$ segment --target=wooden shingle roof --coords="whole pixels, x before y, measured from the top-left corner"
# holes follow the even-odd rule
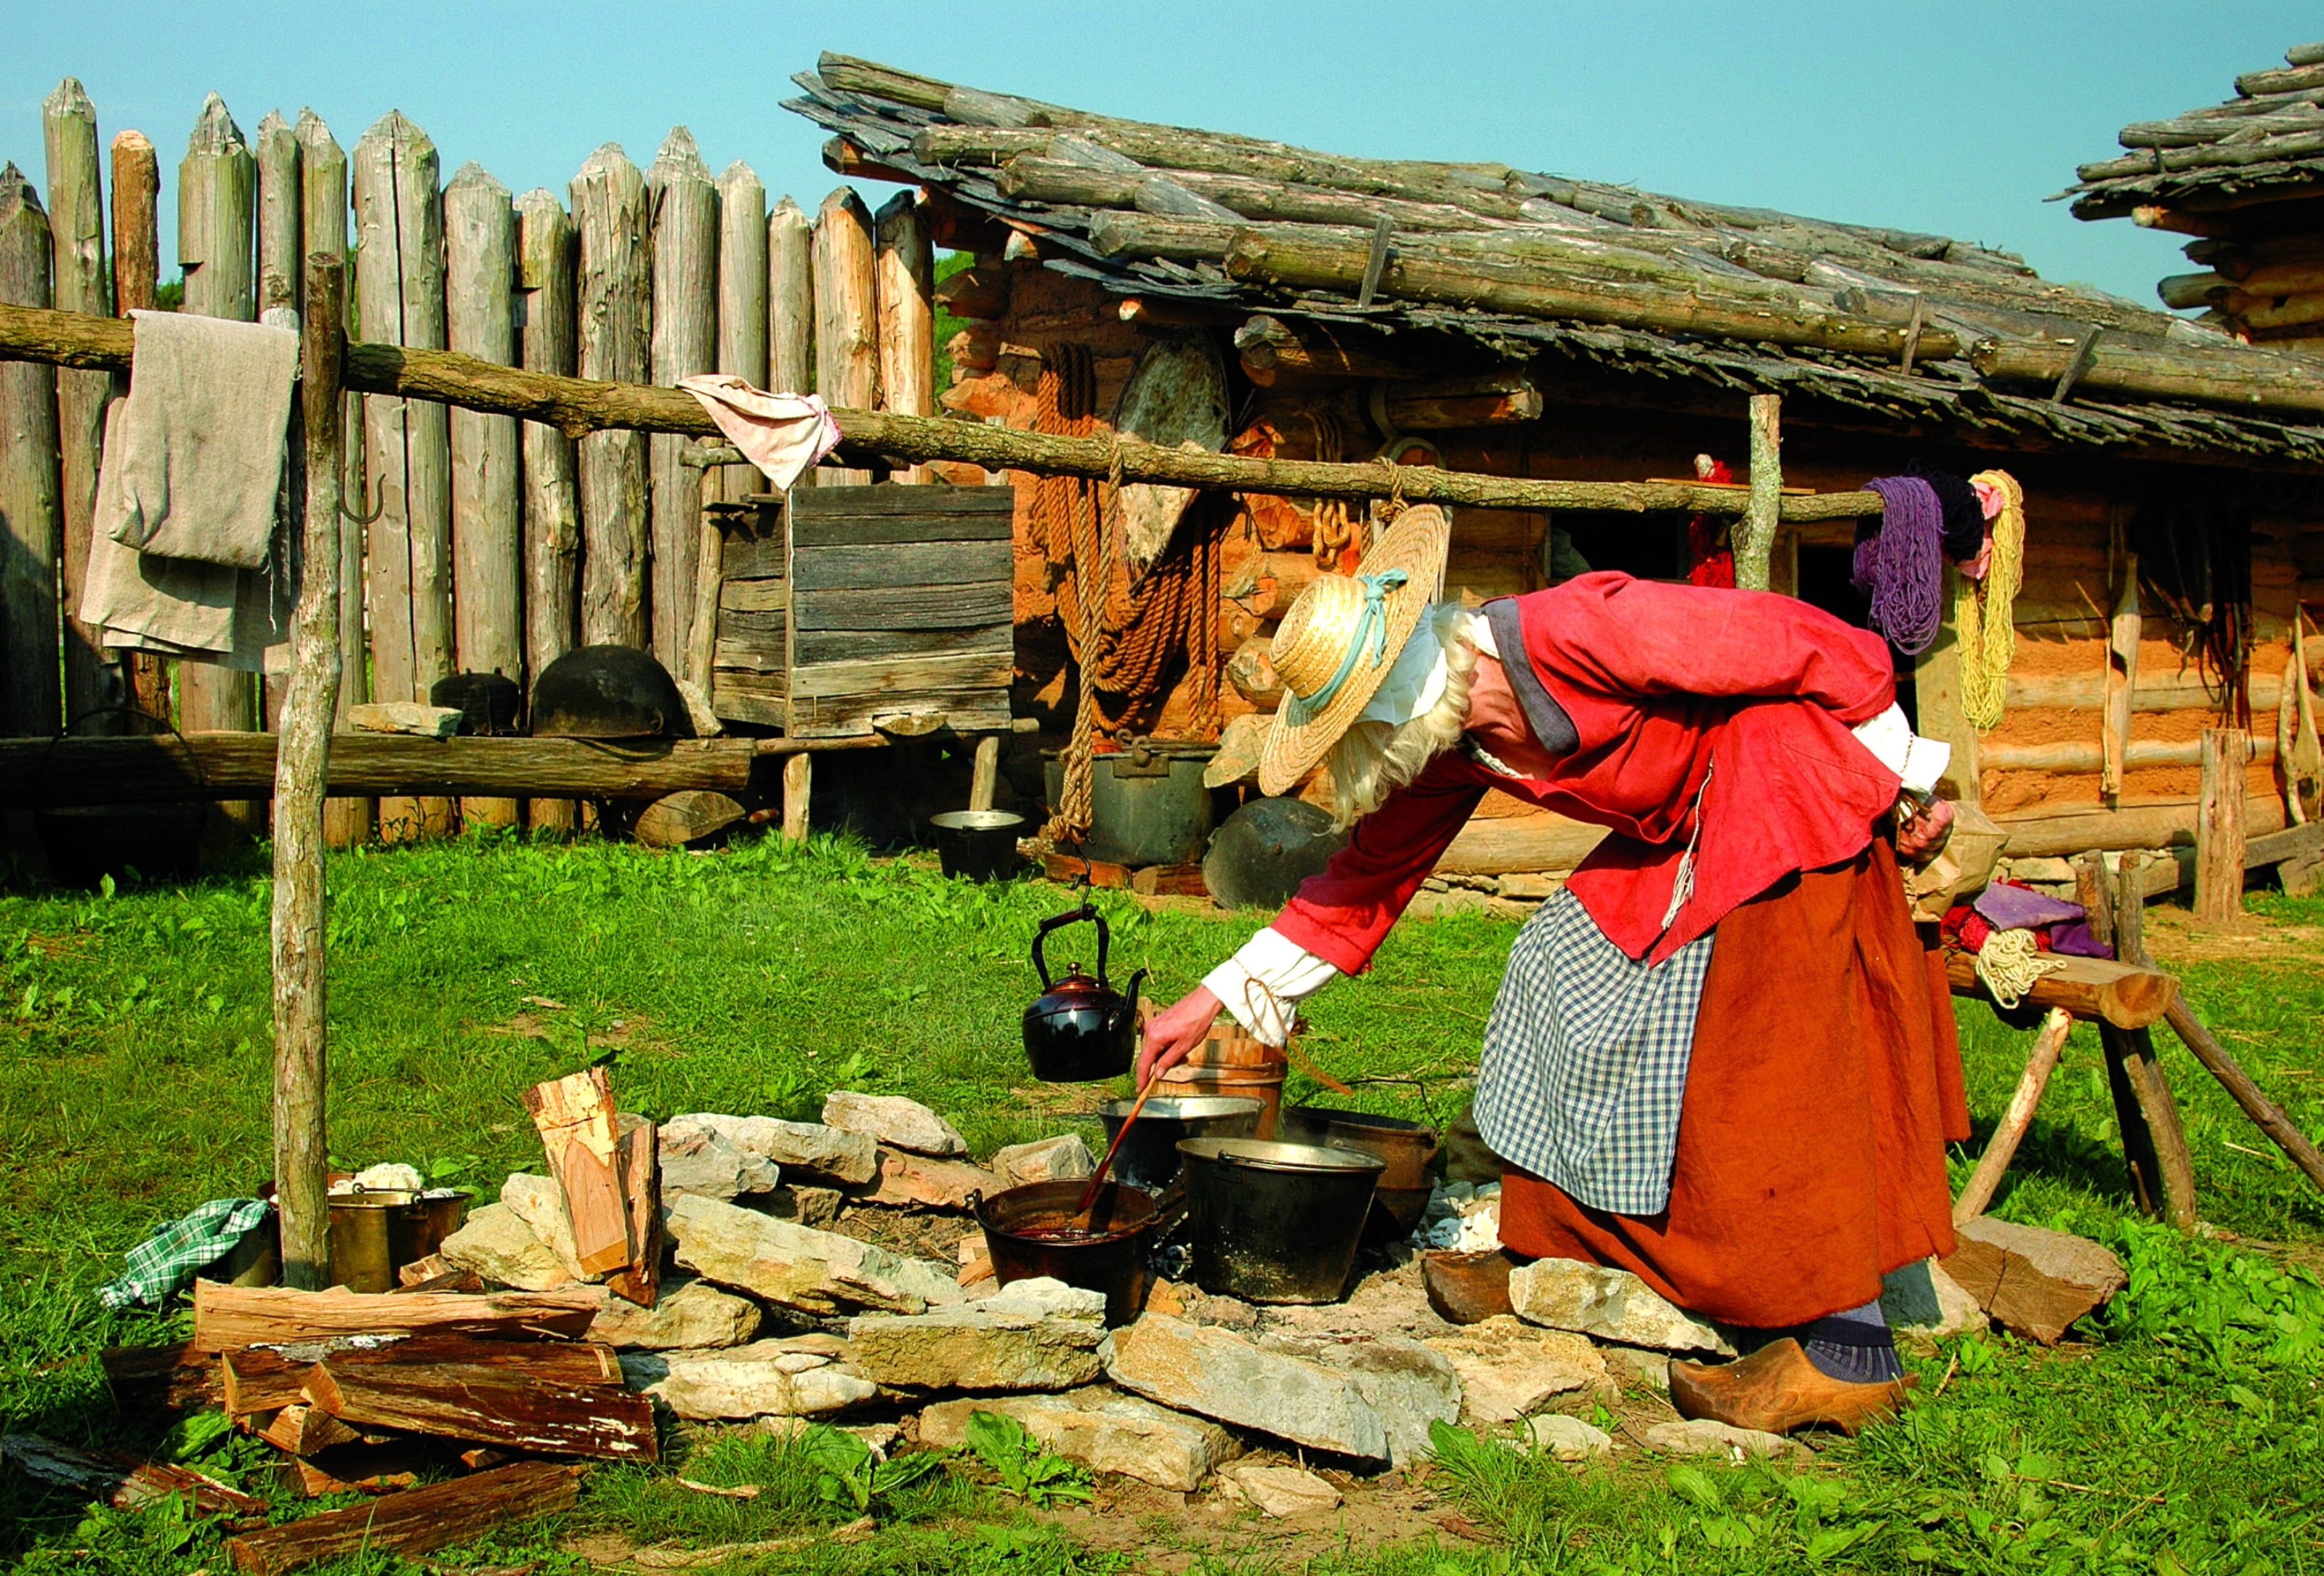
[[[1443,346],[1620,384],[1622,398],[1675,410],[1742,392],[1785,393],[1829,420],[1941,434],[1988,448],[2092,448],[2165,457],[2265,459],[2305,468],[2324,464],[2324,367],[2308,357],[2256,350],[2204,326],[2086,288],[2043,281],[2015,254],[1945,237],[1707,203],[1489,163],[1443,163],[1349,158],[1248,137],[1130,121],[944,82],[828,53],[788,106],[835,134],[825,160],[841,171],[909,181],[1029,238],[1045,263],[1125,296],[1311,320],[1443,359]]]
[[[2076,217],[2094,219],[2125,217],[2147,205],[2194,211],[2324,195],[2324,43],[2299,45],[2286,51],[2284,67],[2246,73],[2236,79],[2236,97],[2166,120],[2131,124],[2117,134],[2126,154],[2079,167],[2079,183],[2059,196],[2070,198]]]

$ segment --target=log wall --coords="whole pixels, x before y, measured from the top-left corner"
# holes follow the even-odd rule
[[[934,376],[927,235],[900,211],[881,272],[863,199],[844,187],[808,210],[839,214],[848,235],[826,238],[791,197],[773,205],[745,164],[712,181],[687,131],[675,128],[648,173],[611,143],[590,155],[567,189],[511,195],[487,171],[439,153],[423,129],[393,113],[357,137],[350,161],[318,115],[267,115],[250,142],[215,94],[203,104],[176,180],[185,309],[248,318],[267,307],[296,308],[303,252],[340,247],[355,220],[349,327],[363,340],[451,347],[550,372],[662,382],[714,367],[782,391],[814,387],[816,300],[832,303],[853,404],[882,409],[881,388],[924,414]],[[765,485],[748,466],[707,473],[679,459],[689,440],[606,432],[576,443],[549,429],[420,401],[352,397],[346,506],[376,518],[346,532],[343,641],[349,648],[341,701],[423,699],[434,680],[454,670],[498,670],[528,686],[539,668],[577,642],[613,640],[651,650],[683,677],[708,502]],[[122,696],[121,664],[102,662],[68,606],[60,649],[57,586],[77,601],[86,556],[99,409],[108,375],[15,364],[0,376],[0,514],[14,539],[1,623],[14,672],[58,670],[51,683],[11,685],[0,708],[22,714],[6,734],[52,733],[62,715],[81,733],[108,725],[81,715]],[[106,219],[94,167],[97,109],[69,78],[23,128],[27,170],[42,158],[58,222],[42,211],[40,180],[10,167],[0,184],[0,300],[109,313]],[[183,663],[171,684],[160,659],[143,659],[135,696],[188,727],[265,728],[254,676]],[[569,827],[569,801],[473,800],[468,818]],[[402,800],[386,806],[390,834],[448,830],[461,820],[452,802]],[[123,254],[120,309],[152,306],[151,262]],[[335,801],[332,841],[353,842],[374,831],[368,805]],[[158,194],[137,187],[113,227],[144,235]],[[828,255],[849,275],[817,284],[815,261]],[[115,146],[133,146],[152,161],[149,141],[132,130]]]
[[[2195,752],[2218,705],[2180,651],[2185,633],[2145,596],[2136,688],[2119,791],[2101,793],[2100,770],[2114,550],[2122,522],[2170,470],[2029,454],[2006,465],[2026,487],[2029,540],[2007,714],[1978,742],[1975,790],[1987,812],[2018,830],[2012,847],[2047,855],[2061,845],[2155,846],[2190,832],[2201,775]],[[954,381],[938,402],[960,414],[1029,429],[1035,421],[1043,355],[1067,343],[1086,346],[1094,367],[1097,410],[1110,412],[1150,334],[1095,285],[995,255],[938,290],[954,316],[968,319],[949,343]],[[1746,410],[1738,396],[1731,421],[1558,404],[1550,388],[1548,417],[1423,432],[1448,465],[1491,473],[1606,482],[1692,476],[1695,455],[1709,452],[1745,474]],[[2253,760],[2246,774],[2255,834],[2284,824],[2273,760],[2274,717],[2295,602],[2305,602],[2311,626],[2324,605],[2324,506],[2262,511],[2254,538]],[[1311,575],[1318,509],[1309,501],[1243,498],[1222,531],[1219,641],[1222,658],[1272,634],[1276,620]],[[1290,458],[1365,459],[1380,444],[1359,382],[1280,375],[1261,385],[1233,355],[1234,321],[1213,327],[1228,358],[1233,401],[1250,418],[1229,445],[1238,453]],[[1494,795],[1441,869],[1452,883],[1537,898],[1595,842],[1594,832]],[[1071,721],[1070,669],[1046,544],[1032,518],[1035,483],[1017,475],[1017,705],[1059,731]],[[1849,490],[1918,456],[1965,475],[1988,467],[1995,456],[1818,428],[1786,411],[1785,485]],[[1473,601],[1542,586],[1545,517],[1523,512],[1460,511],[1455,520],[1446,591]],[[1678,565],[1683,523],[1662,516],[1567,518],[1644,564]],[[1850,526],[1786,526],[1774,552],[1775,589],[1799,591],[1801,554],[1849,547]],[[1163,709],[1157,733],[1184,732],[1191,721],[1192,686],[1182,680]],[[1231,682],[1221,693],[1227,720],[1257,709]],[[1924,731],[1941,732],[1942,695],[1929,684]],[[2324,640],[2310,639],[2311,672],[2324,685]],[[985,479],[967,467],[936,467],[959,482]],[[1484,409],[1445,398],[1437,405],[1454,412]]]

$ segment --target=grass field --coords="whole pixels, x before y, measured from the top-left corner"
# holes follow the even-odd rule
[[[706,1480],[771,1485],[754,1501],[700,1497],[658,1470],[599,1470],[572,1516],[435,1559],[440,1566],[586,1570],[591,1533],[706,1543],[801,1536],[738,1569],[860,1571],[1296,1571],[1401,1573],[1636,1571],[2306,1571],[2324,1569],[2324,1295],[2303,1265],[2324,1261],[2324,1204],[2166,1035],[2164,1063],[2184,1108],[2211,1234],[2191,1242],[2130,1220],[2096,1039],[2076,1036],[1997,1212],[2103,1238],[2130,1260],[2134,1286],[2087,1339],[2045,1354],[1993,1336],[1914,1352],[1930,1403],[1801,1469],[1680,1465],[1632,1454],[1584,1474],[1464,1437],[1447,1437],[1429,1480],[1488,1540],[1449,1538],[1433,1523],[1286,1555],[1249,1527],[1173,1555],[1108,1553],[994,1488],[990,1472],[946,1470],[881,1498],[878,1535],[851,1544],[823,1535],[857,1510],[818,1496],[793,1446],[724,1444],[687,1468]],[[1067,1126],[1024,1074],[1016,1019],[1035,989],[1025,946],[1060,892],[1033,884],[980,889],[840,844],[758,843],[710,857],[475,840],[333,857],[330,1150],[353,1166],[395,1158],[484,1182],[540,1162],[520,1091],[619,1046],[614,1075],[626,1108],[809,1113],[837,1085],[910,1093],[954,1118],[979,1153]],[[169,1317],[103,1315],[90,1294],[144,1231],[208,1197],[248,1194],[267,1175],[270,1038],[264,868],[180,889],[0,896],[0,1428],[152,1448],[110,1415],[87,1353],[169,1333]],[[1378,1110],[1443,1119],[1458,1107],[1514,926],[1461,916],[1400,927],[1369,979],[1321,998],[1309,1051]],[[2310,1132],[2324,1132],[2324,905],[2255,897],[2264,932],[2232,945],[2189,938],[2157,909],[2149,940],[2185,977],[2205,1017]],[[161,1513],[91,1513],[0,1471],[0,1560],[51,1571],[223,1571],[215,1529]],[[1154,996],[1175,996],[1242,938],[1250,922],[1108,904],[1120,972],[1150,964]],[[1974,1008],[1962,1014],[1979,1141],[2014,1083],[2026,1043]],[[380,1556],[345,1570],[405,1570]]]

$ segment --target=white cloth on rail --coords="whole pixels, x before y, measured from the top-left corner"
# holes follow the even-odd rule
[[[778,491],[786,491],[840,443],[842,433],[821,396],[769,392],[731,374],[696,374],[679,379],[676,386],[696,397],[725,436],[768,479]]]
[[[115,541],[143,553],[247,569],[266,567],[273,548],[291,398],[301,347],[297,331],[180,312],[132,312],[135,331],[131,385],[117,449],[108,447],[106,465],[118,473],[112,509],[97,527]]]

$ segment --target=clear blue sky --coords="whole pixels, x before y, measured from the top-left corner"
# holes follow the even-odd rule
[[[2280,63],[2285,46],[2324,35],[2324,15],[2294,4],[1953,0],[1951,4],[1723,0],[1719,4],[1222,4],[844,3],[517,5],[497,0],[214,7],[143,0],[0,0],[0,154],[41,178],[40,100],[67,73],[80,77],[98,108],[101,136],[134,125],[161,151],[166,201],[185,138],[207,91],[218,90],[247,134],[270,108],[316,107],[346,146],[392,106],[429,132],[450,174],[475,159],[515,190],[564,186],[595,146],[617,140],[642,167],[671,124],[689,125],[715,170],[739,157],[809,208],[835,182],[817,158],[822,133],[778,106],[826,48],[981,86],[1128,116],[1240,132],[1360,155],[1489,160],[1697,198],[1948,234],[2018,250],[2049,277],[2089,282],[2151,304],[2156,277],[2186,266],[2170,238],[2118,221],[2084,225],[2043,198],[2070,182],[2075,164],[2108,155],[2120,125],[2228,97],[2236,74]],[[165,212],[165,268],[175,238]]]

